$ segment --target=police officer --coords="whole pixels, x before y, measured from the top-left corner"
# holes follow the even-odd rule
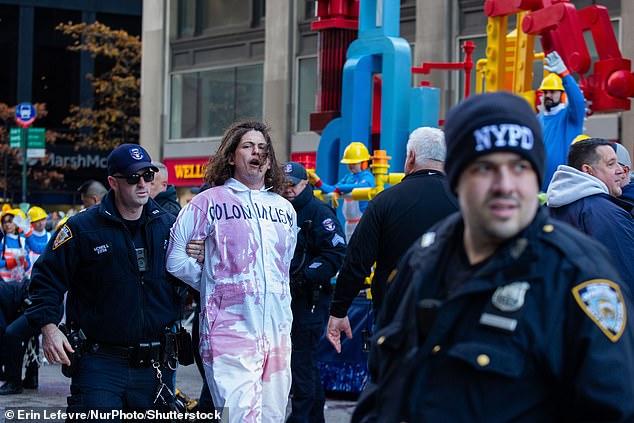
[[[33,272],[31,285],[32,305],[26,312],[30,325],[42,328],[44,354],[49,362],[69,365],[72,374],[71,395],[68,399],[69,412],[98,408],[129,410],[144,410],[157,408],[161,401],[154,402],[161,387],[164,399],[170,400],[165,387],[173,390],[172,381],[174,363],[172,339],[166,332],[178,318],[177,280],[165,272],[165,258],[170,228],[175,219],[150,199],[148,189],[156,171],[146,150],[136,144],[123,144],[112,151],[108,158],[108,179],[111,189],[100,204],[72,217],[61,227],[38,260]],[[67,292],[67,322],[73,331],[71,340],[84,341],[74,347],[57,326],[57,310]]]
[[[634,324],[630,294],[612,265],[606,248],[564,223],[551,219],[545,209],[539,208],[537,195],[544,170],[545,155],[540,126],[526,100],[502,91],[471,97],[448,112],[445,125],[447,149],[446,171],[450,187],[457,195],[461,213],[452,215],[425,233],[403,258],[389,290],[379,321],[371,355],[371,380],[358,403],[352,421],[479,422],[631,422],[634,418],[634,362]]]
[[[292,410],[287,422],[323,422],[325,399],[317,361],[317,346],[326,326],[331,292],[330,280],[337,272],[342,264],[346,246],[343,230],[333,210],[325,203],[314,197],[305,168],[297,162],[289,162],[284,165],[284,171],[288,184],[282,196],[291,202],[296,211],[299,230],[297,245],[290,267],[293,321],[291,334],[292,344],[291,366],[292,374]]]

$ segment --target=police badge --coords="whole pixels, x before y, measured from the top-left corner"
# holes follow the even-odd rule
[[[520,309],[524,303],[526,293],[530,287],[530,283],[523,281],[519,281],[503,286],[497,288],[492,297],[492,304],[498,309],[504,312],[514,312]]]
[[[130,148],[129,152],[132,158],[136,160],[140,160],[143,159],[143,155],[142,151],[138,148],[134,147],[136,148]]]
[[[54,250],[72,238],[73,238],[73,235],[71,229],[66,225],[65,225],[61,228],[60,228],[57,234],[53,244],[52,250]]]
[[[325,230],[329,232],[333,232],[336,229],[334,221],[330,218],[326,218],[323,222],[322,220],[322,225]]]
[[[584,282],[576,286],[572,290],[573,296],[580,307],[585,313],[601,330],[612,342],[616,342],[622,335],[626,325],[626,310],[621,291],[619,286],[615,283],[611,281],[602,279],[596,279]]]

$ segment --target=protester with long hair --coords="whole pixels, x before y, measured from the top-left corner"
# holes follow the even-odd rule
[[[181,212],[172,230],[166,269],[172,274],[200,291],[202,307],[200,326],[200,350],[214,404],[232,422],[284,422],[291,381],[290,361],[291,351],[290,333],[292,322],[289,269],[296,242],[296,213],[290,203],[279,195],[285,187],[285,180],[276,158],[268,128],[263,123],[255,121],[235,122],[228,128],[216,153],[208,164],[205,179],[211,188],[197,195]],[[204,260],[189,256],[187,245],[192,240],[204,240]]]

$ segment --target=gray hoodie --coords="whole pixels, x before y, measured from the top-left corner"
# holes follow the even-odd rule
[[[566,165],[559,165],[547,189],[547,206],[554,208],[561,207],[572,203],[582,198],[602,193],[609,195],[609,191],[606,185],[600,180],[593,176]]]

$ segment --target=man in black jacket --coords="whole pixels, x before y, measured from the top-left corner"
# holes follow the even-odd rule
[[[331,295],[330,279],[335,275],[342,263],[346,248],[344,231],[333,210],[325,203],[315,198],[304,167],[297,162],[288,162],[283,166],[288,185],[283,195],[291,202],[297,213],[297,219],[299,230],[297,244],[290,267],[293,321],[291,334],[292,344],[291,366],[292,376],[292,411],[286,423],[313,422],[323,422],[325,399],[317,361],[317,346],[325,327]]]
[[[72,365],[71,395],[68,399],[69,411],[84,411],[88,409],[145,410],[155,408],[160,404],[154,402],[159,389],[167,387],[173,390],[172,382],[174,358],[170,348],[170,337],[166,333],[178,318],[177,280],[165,271],[165,258],[170,230],[175,218],[162,210],[149,196],[148,188],[156,170],[146,150],[136,144],[124,144],[113,150],[108,159],[108,179],[111,189],[100,205],[73,216],[61,227],[38,260],[33,272],[31,285],[32,305],[26,312],[29,324],[42,329],[44,353],[49,362]],[[81,347],[74,349],[66,336],[58,327],[58,309],[67,291],[67,323],[77,334],[74,339],[86,338]]]
[[[372,265],[376,260],[376,267],[372,284],[372,292],[375,317],[384,297],[388,279],[398,260],[418,237],[434,224],[457,210],[457,203],[448,188],[443,169],[446,151],[443,132],[437,128],[421,127],[412,132],[408,141],[405,168],[406,176],[403,181],[379,194],[370,202],[350,240],[343,266],[338,276],[328,324],[327,337],[337,351],[341,351],[341,331],[345,332],[347,337],[351,338],[352,334],[347,314],[349,307],[361,288],[366,277],[370,275]]]
[[[457,195],[461,211],[432,227],[405,253],[385,299],[370,354],[371,382],[364,388],[351,422],[414,422],[630,422],[634,421],[634,366],[631,359],[634,349],[634,335],[630,292],[611,263],[609,253],[602,245],[566,224],[549,217],[547,210],[539,207],[538,192],[544,173],[546,155],[540,126],[530,105],[522,97],[501,91],[471,97],[450,110],[444,123],[448,149],[446,168],[449,185]]]

